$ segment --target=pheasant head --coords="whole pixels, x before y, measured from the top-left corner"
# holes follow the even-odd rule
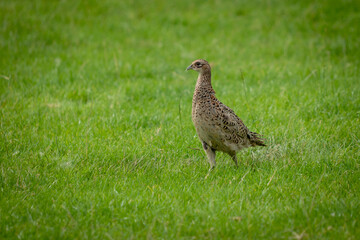
[[[191,65],[189,67],[188,66],[186,70],[190,70],[191,69],[196,71],[200,73],[206,72],[210,72],[211,68],[209,63],[205,60],[203,59],[200,59],[193,61]]]

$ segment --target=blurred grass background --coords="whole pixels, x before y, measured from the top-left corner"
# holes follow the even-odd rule
[[[360,2],[355,0],[329,1],[155,1],[31,1],[14,0],[0,2],[0,132],[0,239],[36,239],[40,238],[97,239],[142,238],[179,239],[233,239],[357,239],[359,235],[359,205],[360,175],[359,168],[360,104],[359,87]],[[239,169],[235,169],[229,157],[218,154],[218,167],[207,176],[208,166],[204,153],[193,148],[201,148],[191,121],[191,100],[197,74],[184,71],[196,58],[204,58],[213,65],[213,86],[219,99],[233,109],[250,129],[266,135],[269,147],[242,151],[238,156],[241,161]]]

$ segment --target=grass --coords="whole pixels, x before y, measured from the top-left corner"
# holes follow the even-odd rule
[[[0,1],[0,132],[0,239],[7,239],[214,239],[357,239],[360,234],[360,152],[359,148],[360,124],[360,47],[360,3],[354,0],[332,1],[159,1],[26,1]],[[217,154],[217,169],[208,174],[208,164],[200,145],[191,121],[191,101],[197,73],[183,71],[196,58],[205,58],[213,64],[213,85],[220,100],[235,110],[249,128],[266,136],[269,147],[248,149],[239,153],[240,167],[235,169],[232,160],[224,154]]]

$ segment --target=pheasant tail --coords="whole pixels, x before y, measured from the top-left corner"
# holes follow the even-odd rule
[[[257,133],[253,132],[250,132],[250,137],[251,135],[250,139],[251,145],[255,147],[256,146],[266,146],[265,141],[264,143],[265,139],[260,137],[262,136],[261,135]]]

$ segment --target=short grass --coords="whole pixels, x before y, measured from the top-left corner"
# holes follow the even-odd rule
[[[358,239],[360,235],[360,67],[360,4],[357,0],[339,1],[152,1],[37,1],[5,0],[0,2],[0,223],[0,239],[213,239]],[[208,165],[191,121],[191,101],[197,73],[183,71],[196,58],[205,58],[213,64],[213,85],[220,100],[234,109],[250,129],[262,133],[268,140],[268,147],[248,149],[239,153],[240,167],[236,170],[230,158],[224,154],[218,154],[216,169],[208,175]]]

